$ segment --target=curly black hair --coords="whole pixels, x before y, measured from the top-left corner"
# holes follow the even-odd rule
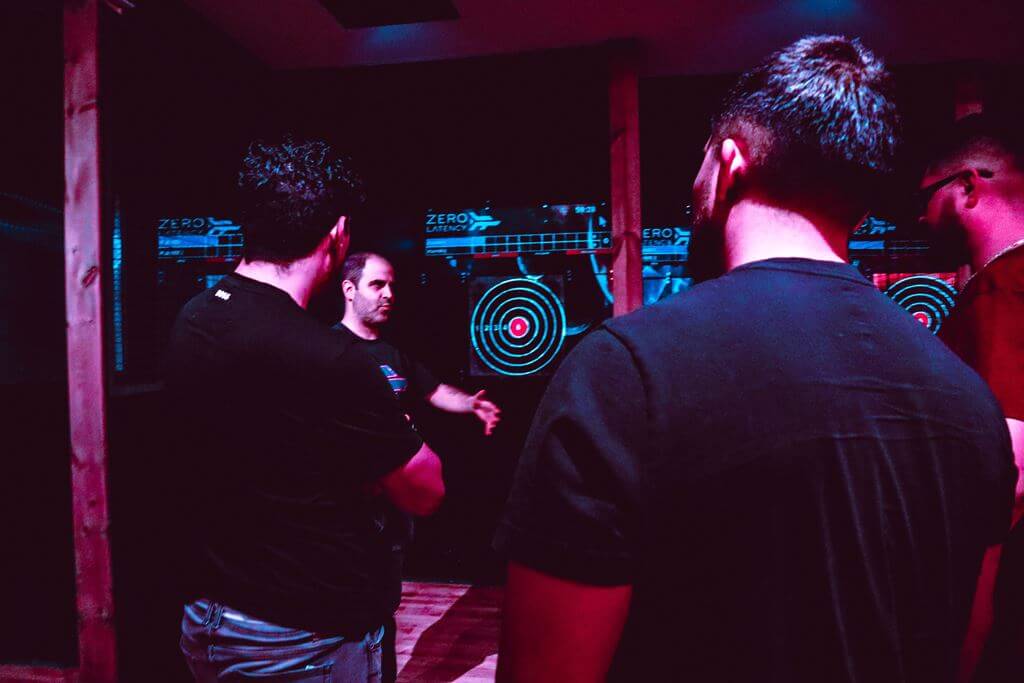
[[[857,40],[839,36],[808,36],[773,54],[757,68],[743,74],[726,99],[721,113],[712,122],[712,141],[717,143],[730,136],[746,141],[751,162],[750,183],[772,198],[806,204],[830,213],[857,214],[867,210],[893,174],[901,124],[894,99],[894,84],[882,61]]]
[[[348,158],[337,154],[322,140],[296,141],[289,134],[279,143],[269,143],[261,140],[251,143],[243,160],[238,182],[242,210],[243,254],[246,260],[285,264],[309,255],[330,231],[342,215],[350,217],[359,212],[365,201],[363,181],[353,169]]]

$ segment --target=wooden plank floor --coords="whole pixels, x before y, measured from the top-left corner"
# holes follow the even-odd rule
[[[461,681],[474,683],[494,680],[499,637],[502,591],[501,587],[477,587],[461,584],[441,584],[406,582],[403,586],[402,602],[396,617],[397,624],[396,645],[399,683],[414,682],[432,683]]]

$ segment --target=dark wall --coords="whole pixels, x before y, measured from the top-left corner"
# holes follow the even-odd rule
[[[0,108],[0,289],[0,383],[63,382],[63,273],[61,218],[63,199],[62,55],[59,2],[20,3],[0,6],[0,82],[3,88],[3,104]]]
[[[238,161],[251,135],[255,109],[259,106],[253,92],[265,72],[261,65],[177,0],[169,2],[146,2],[118,17],[110,13],[105,24],[105,126],[111,210],[117,210],[123,233],[124,267],[125,372],[117,382],[133,384],[153,381],[165,331],[156,324],[156,226],[158,217],[229,212]]]
[[[216,212],[231,192],[239,152],[248,138],[252,84],[264,74],[261,65],[177,0],[136,3],[136,8],[121,15],[103,11],[103,125],[108,199],[107,231],[110,236],[116,211],[123,237],[125,374],[111,372],[112,395],[109,408],[111,531],[120,676],[123,681],[184,681],[190,678],[177,647],[182,603],[180,579],[183,570],[176,540],[189,531],[178,524],[179,478],[186,475],[175,466],[175,455],[164,447],[175,426],[162,419],[161,397],[148,386],[157,379],[156,364],[165,339],[154,323],[156,287],[156,218],[166,213]]]
[[[0,82],[4,94],[0,113],[0,439],[0,604],[0,663],[46,662],[67,665],[77,661],[67,412],[66,408],[62,228],[63,178],[62,59],[60,2],[4,3],[0,7]]]
[[[426,210],[604,200],[608,194],[606,75],[600,50],[557,51],[508,57],[334,71],[270,73],[178,3],[142,3],[137,11],[107,23],[113,58],[108,65],[111,190],[117,199],[125,234],[126,373],[116,378],[111,408],[111,477],[115,579],[123,680],[183,680],[185,675],[176,646],[180,606],[172,538],[185,530],[176,527],[175,458],[162,447],[174,425],[163,422],[159,395],[139,388],[159,379],[157,368],[169,321],[157,314],[156,219],[169,215],[236,215],[232,190],[239,159],[249,139],[283,134],[324,137],[354,157],[367,178],[370,201],[367,214],[354,228],[353,248],[383,251],[397,265],[400,299],[393,339],[423,359],[445,380],[472,389],[484,388],[505,410],[500,432],[485,440],[475,420],[424,411],[416,420],[429,441],[444,457],[450,495],[438,515],[421,523],[407,563],[410,577],[481,582],[501,581],[503,568],[488,546],[519,451],[545,380],[478,379],[466,376],[468,312],[463,282],[421,256],[423,215]],[[710,116],[732,79],[727,77],[646,79],[640,88],[644,224],[679,225],[701,155]],[[907,93],[908,117],[926,129],[951,109],[948,71],[907,70],[900,87]],[[338,316],[338,300],[324,299],[315,308],[326,321]]]

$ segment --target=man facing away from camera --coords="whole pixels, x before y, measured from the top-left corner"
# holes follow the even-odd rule
[[[694,190],[694,249],[722,266],[725,274],[628,316],[609,321],[580,342],[556,373],[536,414],[496,542],[511,558],[497,678],[504,681],[661,681],[931,683],[952,681],[982,553],[1007,529],[1016,472],[1000,408],[980,379],[925,329],[846,263],[848,235],[863,219],[892,168],[898,123],[889,76],[878,58],[853,39],[820,35],[799,40],[741,77],[714,121]]]
[[[1003,115],[984,114],[966,117],[957,123],[939,143],[920,180],[921,221],[931,229],[937,242],[968,261],[973,274],[963,288],[952,313],[939,332],[940,338],[984,379],[1000,403],[1010,433],[1018,469],[1024,464],[1024,142],[1019,123]],[[964,652],[962,680],[966,680],[980,657],[975,682],[1019,681],[1024,673],[1024,524],[1019,521],[1024,511],[1024,481],[1018,481],[1013,530],[1003,546],[991,549],[986,557]]]
[[[350,219],[364,201],[361,183],[347,162],[322,142],[298,142],[289,138],[277,144],[251,144],[238,179],[244,206],[244,256],[236,270],[186,304],[175,323],[166,362],[166,377],[176,422],[183,433],[176,457],[188,478],[188,522],[198,548],[191,562],[200,567],[183,614],[181,648],[197,681],[251,678],[297,681],[374,681],[381,676],[380,638],[400,599],[400,573],[379,520],[380,496],[411,514],[428,514],[438,507],[444,492],[439,459],[412,430],[374,360],[306,312],[311,297],[335,280],[349,243]]]

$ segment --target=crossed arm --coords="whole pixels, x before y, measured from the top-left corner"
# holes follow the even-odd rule
[[[437,455],[424,443],[414,456],[404,465],[392,471],[379,480],[380,488],[396,507],[408,513],[420,516],[430,515],[440,506],[445,494],[445,487],[442,475],[442,465]]]
[[[1015,462],[1019,470],[1016,492],[1016,500],[1013,518],[1014,525],[1024,514],[1024,421],[1008,417],[1006,420],[1010,435]]]

